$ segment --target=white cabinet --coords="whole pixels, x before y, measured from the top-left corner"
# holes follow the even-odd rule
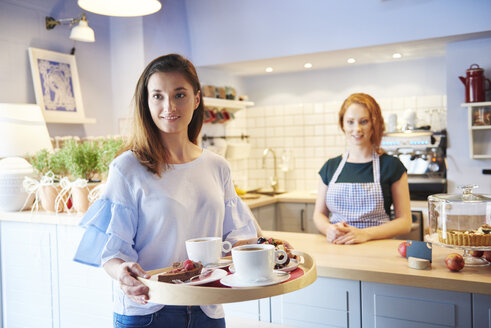
[[[271,304],[272,322],[279,324],[296,327],[361,327],[360,307],[360,281],[328,278],[319,277],[312,285],[294,292],[271,298]]]
[[[66,327],[76,328],[89,327],[112,327],[112,281],[102,269],[80,264],[73,261],[76,248],[83,232],[79,227],[71,226],[14,222],[2,221],[0,230],[1,236],[2,307],[3,327],[13,328]]]
[[[252,209],[252,212],[262,230],[269,230],[267,231],[277,230],[276,217],[276,204],[271,204]]]
[[[491,159],[491,102],[481,102],[477,103],[467,103],[460,105],[468,108],[468,121],[470,158],[475,159]]]
[[[102,268],[96,268],[73,261],[74,254],[84,231],[81,227],[58,225],[57,230],[59,274],[58,276],[60,327],[82,328],[89,327],[112,327],[112,321],[113,305],[112,298],[112,280]]]
[[[277,203],[277,230],[281,231],[294,232],[314,233],[318,233],[318,232],[313,222],[313,212],[314,204],[304,203],[287,202],[285,203]]]
[[[58,318],[58,306],[59,302],[56,283],[58,268],[56,249],[56,226],[14,222],[1,222],[1,257],[2,279],[2,303],[3,327],[17,328],[59,327]]]
[[[361,282],[362,286],[361,290],[362,296],[361,302],[362,306],[362,326],[365,328],[378,327],[376,328],[403,327],[471,327],[472,317],[471,294],[467,293],[412,287],[366,282]]]

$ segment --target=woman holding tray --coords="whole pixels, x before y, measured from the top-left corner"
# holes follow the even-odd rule
[[[92,205],[80,223],[86,230],[75,257],[76,261],[97,266],[102,265],[107,273],[119,283],[115,284],[114,327],[225,327],[224,313],[221,305],[197,306],[173,306],[148,303],[148,288],[135,277],[149,278],[147,271],[171,266],[175,262],[187,259],[185,241],[192,238],[219,236],[235,245],[257,241],[257,236],[254,219],[249,209],[237,195],[232,182],[230,168],[225,159],[197,145],[197,139],[203,123],[203,105],[200,83],[193,63],[179,55],[171,54],[154,59],[144,70],[138,81],[134,96],[134,128],[124,150],[112,161],[104,195]]]
[[[339,124],[347,139],[348,149],[344,155],[329,159],[319,171],[320,177],[318,193],[314,213],[314,221],[319,231],[326,235],[328,241],[337,244],[351,244],[360,243],[375,239],[389,238],[409,232],[411,227],[410,199],[406,169],[398,158],[385,154],[380,146],[384,128],[384,123],[380,108],[375,99],[369,95],[361,93],[356,93],[349,96],[342,105],[339,114]],[[390,220],[390,210],[392,203],[394,207],[395,219]]]

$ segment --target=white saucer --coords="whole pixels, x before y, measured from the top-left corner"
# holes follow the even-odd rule
[[[282,272],[283,273],[275,273],[272,279],[254,282],[245,282],[241,280],[234,274],[228,275],[224,277],[220,280],[220,283],[226,286],[233,287],[254,287],[267,286],[277,284],[285,281],[290,278],[290,274]]]
[[[274,271],[290,272],[295,270],[299,265],[298,261],[293,259],[291,259],[288,265],[285,267],[275,270]],[[235,273],[235,268],[233,264],[232,263],[229,267],[229,270],[231,273]]]
[[[207,277],[201,280],[196,279],[190,282],[183,283],[184,285],[188,285],[193,286],[200,285],[216,281],[221,279],[226,276],[227,276],[228,273],[224,270],[220,269],[214,269],[210,276]],[[153,280],[158,281],[158,274],[154,274],[156,275],[151,276],[150,280]]]

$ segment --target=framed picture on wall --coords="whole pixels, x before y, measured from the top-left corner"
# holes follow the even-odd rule
[[[89,119],[85,118],[84,110],[76,63],[74,55],[67,54],[34,48],[29,48],[29,54],[31,69],[37,104],[41,107],[46,123],[95,123],[95,119]]]

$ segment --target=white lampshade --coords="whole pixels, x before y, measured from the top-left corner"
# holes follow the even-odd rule
[[[70,39],[77,41],[88,42],[95,42],[95,38],[94,31],[93,29],[89,27],[87,21],[83,20],[82,19],[79,23],[72,28],[70,36]]]
[[[52,146],[50,138],[43,115],[39,106],[32,104],[14,104],[0,103],[0,158],[11,157],[15,156],[24,157],[28,154],[32,155],[43,148],[52,151]]]
[[[78,5],[83,9],[98,14],[110,16],[128,17],[141,16],[152,14],[160,10],[162,5],[159,0],[78,0]]]

